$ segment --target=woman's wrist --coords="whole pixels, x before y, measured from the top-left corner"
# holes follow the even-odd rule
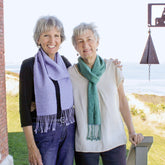
[[[129,136],[133,136],[136,135],[136,134],[135,130],[131,130],[133,131],[129,131]]]
[[[34,143],[28,143],[27,146],[28,150],[32,150],[36,148],[36,144]]]

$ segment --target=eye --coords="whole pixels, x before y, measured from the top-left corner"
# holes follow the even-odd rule
[[[93,39],[92,38],[88,38],[88,41],[93,41]]]
[[[44,37],[48,37],[47,33],[46,35],[45,33]]]
[[[55,37],[57,38],[61,38],[59,37],[61,36],[56,34]]]
[[[78,43],[82,43],[84,41],[82,40],[78,40]]]

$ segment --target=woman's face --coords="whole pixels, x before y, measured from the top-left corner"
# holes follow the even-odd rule
[[[58,52],[59,48],[61,44],[61,40],[60,33],[56,28],[53,28],[49,31],[45,32],[41,34],[39,39],[38,44],[41,45],[42,48],[49,57],[53,57],[51,58],[53,59],[56,52]]]
[[[97,41],[92,31],[90,30],[86,30],[84,34],[83,32],[83,34],[76,37],[76,45],[75,47],[77,51],[78,51],[80,55],[84,60],[95,59],[96,57],[96,50],[99,44],[99,43],[98,39]]]

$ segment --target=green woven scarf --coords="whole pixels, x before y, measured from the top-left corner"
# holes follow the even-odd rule
[[[88,86],[88,132],[87,139],[92,140],[100,140],[101,138],[101,120],[99,102],[98,93],[96,85],[99,80],[99,79],[104,72],[106,67],[104,60],[99,56],[97,56],[94,64],[92,69],[85,63],[81,57],[78,58],[78,68],[81,74],[89,81]]]

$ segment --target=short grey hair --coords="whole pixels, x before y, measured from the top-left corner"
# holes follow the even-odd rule
[[[100,38],[98,33],[96,29],[98,28],[93,24],[95,23],[81,23],[73,29],[72,42],[73,45],[76,46],[76,37],[77,37],[82,34],[84,34],[86,30],[91,30],[93,33],[96,40],[100,40],[98,39]]]
[[[56,28],[60,33],[61,41],[62,42],[64,41],[66,37],[65,37],[63,25],[62,23],[57,17],[53,16],[42,16],[44,17],[40,17],[38,20],[34,29],[34,33],[33,37],[36,44],[38,47],[38,41],[40,37],[41,34],[52,29],[52,28]]]

